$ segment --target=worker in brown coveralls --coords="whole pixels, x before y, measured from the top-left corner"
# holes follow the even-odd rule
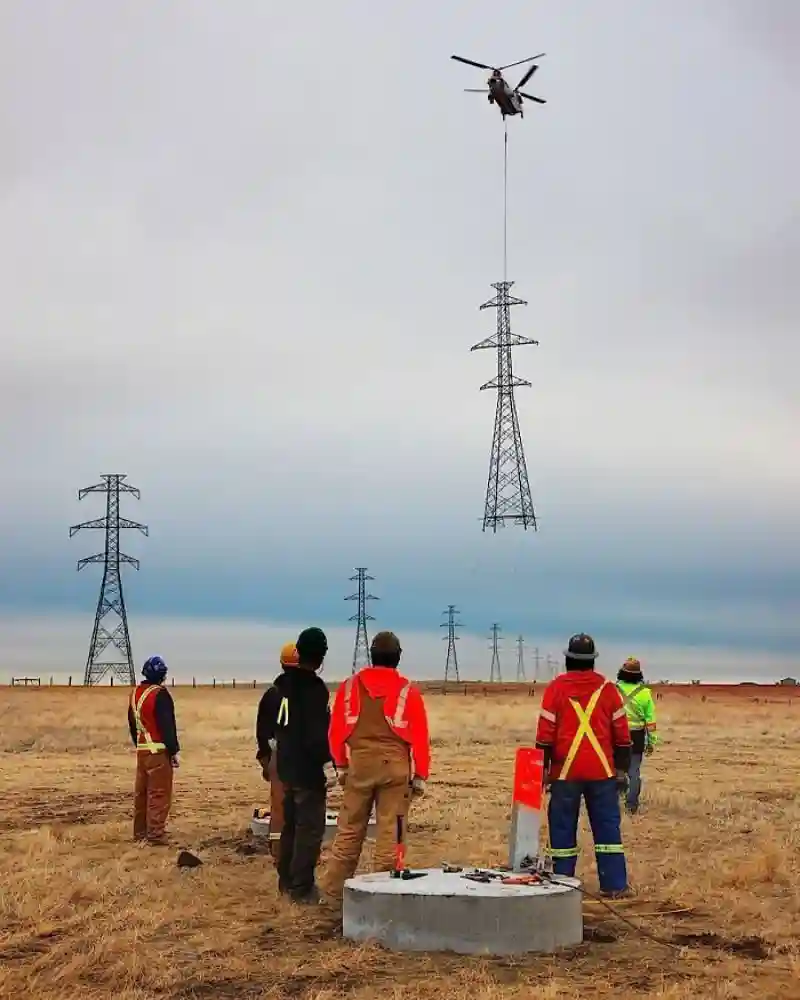
[[[376,811],[377,828],[373,871],[391,871],[394,867],[398,823],[404,825],[411,798],[423,795],[430,765],[430,746],[426,710],[420,690],[397,670],[402,652],[398,638],[391,632],[379,632],[371,644],[371,665],[359,671],[338,688],[332,709],[329,738],[331,755],[344,791],[335,838],[325,880],[326,895],[331,903],[341,903],[344,882],[356,872],[373,805]]]
[[[276,728],[281,696],[274,682],[262,696],[258,708],[256,727],[257,751],[256,759],[261,766],[264,780],[270,783],[270,814],[269,831],[270,851],[277,869],[279,865],[280,849],[280,838],[284,823],[284,787],[277,773],[276,736]],[[299,665],[299,658],[295,643],[291,642],[284,645],[280,653],[280,664],[283,672]]]
[[[177,734],[173,699],[163,683],[167,674],[167,666],[161,657],[153,656],[146,661],[142,670],[143,680],[132,693],[128,709],[128,721],[131,737],[137,751],[134,809],[134,839],[155,846],[165,845],[167,841],[165,830],[172,800],[173,772],[179,765],[178,755],[180,750]]]

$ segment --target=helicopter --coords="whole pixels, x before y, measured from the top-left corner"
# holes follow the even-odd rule
[[[496,68],[456,55],[452,55],[451,59],[479,68],[491,71],[491,75],[488,79],[488,93],[487,98],[490,104],[496,104],[501,112],[504,121],[507,116],[519,115],[523,119],[523,98],[542,104],[547,103],[544,99],[525,93],[521,92],[520,88],[524,86],[539,67],[535,64],[529,67],[515,88],[511,88],[503,76],[502,71],[525,63],[532,62],[543,57],[545,52],[538,55]],[[465,92],[485,93],[484,89],[465,88]]]

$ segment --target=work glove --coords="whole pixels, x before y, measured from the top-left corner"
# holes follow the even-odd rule
[[[425,780],[418,776],[415,776],[411,783],[411,792],[413,798],[419,798],[425,795],[426,784]]]
[[[647,743],[644,750],[645,754],[649,756],[653,753],[654,749],[654,743]]]
[[[174,754],[170,759],[171,766],[175,769],[179,768],[180,764],[179,758],[178,754]]]
[[[629,786],[629,780],[627,772],[623,771],[616,771],[616,784],[617,792],[621,795],[627,793]]]
[[[336,769],[331,763],[325,765],[326,790],[329,791],[336,787],[338,781],[338,777]]]
[[[347,781],[348,770],[345,766],[345,768],[338,768],[337,779],[339,787],[344,788]]]

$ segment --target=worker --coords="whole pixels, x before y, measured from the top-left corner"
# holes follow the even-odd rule
[[[283,806],[284,788],[277,772],[277,757],[275,753],[275,732],[280,701],[276,680],[261,697],[258,708],[256,726],[257,752],[256,758],[261,766],[263,778],[270,784],[270,809],[269,832],[270,851],[277,869],[279,865],[279,844],[284,818]],[[298,656],[295,643],[291,642],[284,645],[281,650],[279,660],[282,671],[298,666]]]
[[[430,744],[426,709],[420,690],[398,671],[402,650],[397,635],[384,630],[374,636],[370,651],[371,665],[360,670],[337,689],[332,711],[330,730],[331,753],[343,791],[337,831],[325,880],[325,891],[331,903],[341,903],[344,882],[355,873],[374,805],[377,824],[373,871],[388,871],[394,867],[398,822],[404,826],[411,799],[424,795],[430,767]]]
[[[296,903],[317,904],[323,901],[314,877],[326,826],[326,791],[336,780],[326,778],[326,766],[330,760],[328,730],[330,717],[328,688],[319,675],[328,649],[327,638],[321,629],[313,627],[301,632],[296,641],[297,666],[285,671],[274,683],[278,698],[275,730],[277,775],[284,787],[283,818],[278,861],[279,890]]]
[[[167,845],[166,824],[171,806],[173,785],[173,772],[179,765],[179,747],[173,699],[164,685],[168,667],[160,656],[152,656],[144,664],[142,670],[143,680],[132,693],[128,709],[128,721],[131,737],[137,752],[134,806],[134,839],[155,846]]]
[[[626,864],[622,842],[619,791],[627,786],[631,739],[621,695],[614,684],[595,671],[596,650],[594,639],[583,633],[572,636],[565,651],[566,671],[550,682],[544,691],[537,730],[536,745],[545,752],[545,781],[550,791],[548,821],[554,874],[574,876],[578,856],[577,835],[581,798],[585,800],[593,837],[601,893],[610,896],[623,895],[628,889]]]
[[[638,812],[641,789],[641,771],[643,755],[651,755],[659,739],[656,724],[655,705],[651,690],[644,680],[640,661],[634,657],[628,657],[617,674],[617,687],[622,697],[626,710],[632,743],[631,758],[628,774],[629,780],[626,802],[626,811],[633,816]]]

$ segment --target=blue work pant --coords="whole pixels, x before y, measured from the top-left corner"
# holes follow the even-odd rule
[[[621,822],[619,798],[615,778],[595,781],[553,781],[550,787],[550,799],[548,809],[549,834],[555,874],[574,876],[578,857],[577,836],[581,799],[585,800],[594,842],[599,882],[602,891],[617,892],[627,888],[627,871],[620,830]]]
[[[638,807],[642,784],[641,773],[643,754],[633,752],[631,756],[630,764],[628,772],[629,782],[626,804],[629,809]]]

